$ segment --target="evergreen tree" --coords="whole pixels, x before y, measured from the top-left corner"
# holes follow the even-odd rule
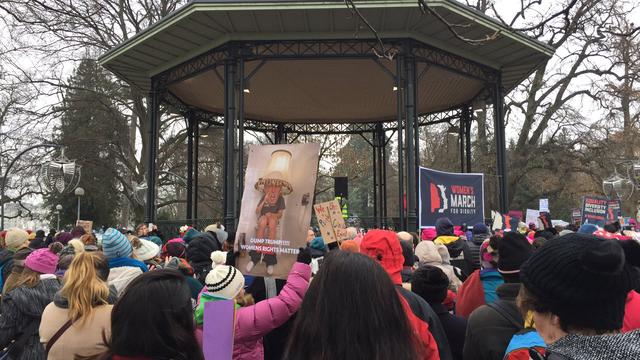
[[[118,187],[118,178],[124,175],[124,169],[119,163],[115,154],[123,151],[123,145],[128,143],[128,131],[123,113],[114,102],[119,89],[117,85],[110,81],[106,73],[95,60],[83,59],[69,80],[69,86],[64,95],[61,122],[58,132],[58,142],[65,147],[65,155],[82,166],[79,186],[85,189],[85,195],[81,199],[81,219],[94,221],[94,227],[115,225],[122,190]],[[66,194],[48,194],[44,200],[52,210],[58,203],[64,206],[60,216],[61,227],[74,225],[77,214],[76,205],[77,199],[73,192]]]

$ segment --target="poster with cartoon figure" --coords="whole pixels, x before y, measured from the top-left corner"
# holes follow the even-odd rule
[[[278,145],[250,146],[240,216],[236,236],[236,251],[240,251],[237,266],[244,274],[285,279],[298,254],[298,248],[306,246],[306,239],[311,217],[312,202],[316,180],[320,147],[319,144],[284,144]]]

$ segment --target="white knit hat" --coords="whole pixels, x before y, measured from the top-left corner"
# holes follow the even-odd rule
[[[223,265],[226,260],[226,252],[218,251],[214,251],[211,255],[212,263],[212,267],[205,279],[205,286],[209,294],[228,299],[232,299],[236,297],[244,287],[244,276],[239,270],[232,266]]]
[[[24,230],[17,228],[12,228],[7,231],[5,238],[5,244],[7,248],[12,251],[16,251],[23,245],[28,242],[29,238],[29,234]]]
[[[143,239],[139,239],[141,245],[137,248],[134,248],[133,252],[136,259],[143,261],[147,261],[152,259],[158,255],[160,251],[159,246],[151,241]]]

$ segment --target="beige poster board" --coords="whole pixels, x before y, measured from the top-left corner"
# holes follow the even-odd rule
[[[316,204],[314,206],[317,221],[325,244],[329,244],[346,238],[346,228],[340,205],[337,200],[333,200],[327,202]]]
[[[249,146],[248,160],[239,221],[237,229],[235,250],[240,252],[237,264],[239,270],[244,274],[285,279],[296,260],[300,247],[305,247],[307,234],[310,224],[312,204],[317,174],[320,148],[319,144],[283,144],[277,145]]]
[[[85,231],[86,234],[91,234],[92,232],[93,221],[83,220],[77,220],[76,222],[76,226],[78,226],[82,227]]]

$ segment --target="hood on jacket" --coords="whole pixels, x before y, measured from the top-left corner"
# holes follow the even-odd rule
[[[450,219],[445,217],[443,217],[436,220],[435,227],[438,236],[447,235],[451,236],[454,235],[454,226]]]
[[[456,258],[462,253],[464,246],[463,240],[458,237],[452,236],[439,236],[433,241],[437,244],[441,244],[446,246],[449,252],[449,254],[452,258]]]
[[[415,247],[415,254],[418,258],[420,266],[429,265],[442,265],[442,259],[437,249],[437,245],[430,241],[422,241]]]
[[[370,230],[364,237],[360,247],[360,251],[374,260],[380,263],[390,276],[394,284],[402,284],[401,271],[403,267],[404,259],[400,242],[395,232],[384,230]]]
[[[189,245],[186,250],[186,258],[190,263],[205,264],[211,264],[211,253],[220,249],[216,239],[214,239],[214,236],[207,232],[199,234],[190,241]]]
[[[439,254],[442,260],[442,264],[446,265],[450,265],[450,256],[449,249],[445,246],[441,244],[437,244],[436,247],[437,251]]]

